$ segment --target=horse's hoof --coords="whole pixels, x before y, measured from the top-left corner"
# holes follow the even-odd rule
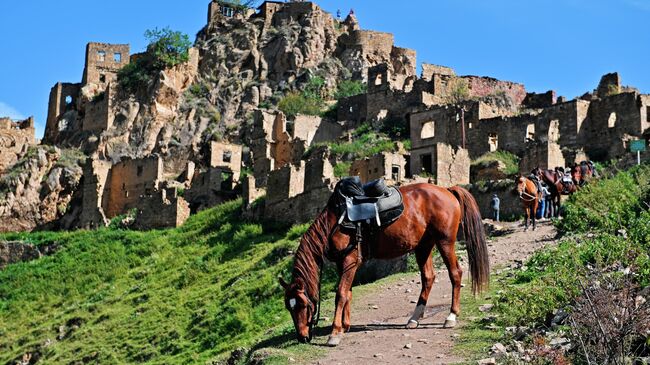
[[[444,328],[454,328],[456,325],[456,320],[453,320],[447,319],[444,324],[443,327]]]
[[[407,329],[414,329],[418,328],[419,324],[419,322],[415,320],[409,320],[409,321],[406,326]]]
[[[341,335],[330,335],[327,342],[327,346],[334,347],[338,346],[339,345],[341,341],[343,336]]]

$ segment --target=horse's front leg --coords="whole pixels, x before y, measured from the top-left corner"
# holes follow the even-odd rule
[[[525,230],[523,231],[527,231],[528,230],[529,212],[530,209],[527,207],[525,207],[525,211],[524,220]]]
[[[344,317],[348,317],[345,324],[348,330],[350,325],[349,311],[349,307],[351,300],[351,288],[358,265],[357,258],[357,252],[353,251],[351,254],[347,255],[344,259],[337,263],[340,279],[336,296],[336,304],[332,327],[332,331],[327,343],[330,346],[337,346],[341,341],[344,331]]]

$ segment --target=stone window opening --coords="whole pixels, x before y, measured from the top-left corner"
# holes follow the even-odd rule
[[[97,57],[99,62],[104,62],[106,57],[106,52],[104,51],[97,51]]]
[[[615,112],[613,112],[609,115],[608,122],[608,128],[613,128],[616,126],[617,116]]]
[[[125,191],[125,198],[128,198],[129,196],[129,192],[127,191]]]
[[[647,106],[646,109],[646,121],[650,123],[650,106]]]
[[[223,6],[221,9],[223,15],[227,17],[233,17],[234,15],[234,9],[229,7]]]
[[[104,74],[100,74],[99,76],[99,80],[101,83],[105,83],[106,81],[106,75]]]
[[[400,166],[398,165],[392,165],[391,170],[391,177],[393,181],[399,182],[400,180]]]
[[[381,86],[383,83],[383,74],[378,74],[375,78],[374,85],[379,86]]]
[[[472,122],[469,122],[468,125],[468,129],[472,129],[473,127],[473,126]]]
[[[113,58],[114,62],[116,62],[120,63],[122,59],[122,57],[121,53],[117,52],[113,54]]]
[[[221,179],[222,177],[221,186],[221,190],[224,191],[229,191],[232,189],[233,179],[234,174],[232,172],[228,171],[223,171],[225,172],[221,172]]]
[[[151,188],[145,188],[145,196],[150,197],[152,196],[152,192]]]
[[[420,138],[423,139],[433,138],[435,135],[435,122],[433,121],[426,121],[428,122],[423,123],[421,129]]]
[[[489,133],[488,136],[489,151],[492,152],[496,151],[498,148],[498,135],[495,133]]]
[[[66,106],[71,105],[73,101],[72,96],[69,95],[65,97],[65,104]]]
[[[425,154],[420,156],[421,166],[421,171],[426,174],[430,176],[433,172],[432,160],[433,161],[431,154]]]
[[[122,185],[122,190],[126,190],[126,187],[124,182]]]
[[[232,151],[224,151],[223,154],[222,159],[224,163],[230,163],[232,159]]]
[[[142,176],[143,172],[143,166],[137,166],[137,175],[138,177]]]
[[[535,125],[533,124],[528,124],[526,133],[525,142],[532,141],[534,141],[535,137]]]

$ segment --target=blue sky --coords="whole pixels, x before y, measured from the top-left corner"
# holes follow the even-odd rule
[[[529,91],[542,92],[552,88],[570,99],[595,88],[601,75],[613,71],[620,71],[624,84],[638,87],[644,93],[650,92],[650,27],[650,0],[450,0],[356,1],[325,0],[316,2],[332,14],[339,8],[344,16],[353,8],[363,28],[395,33],[396,45],[416,49],[419,61],[450,66],[460,74],[487,76],[524,83]],[[49,90],[57,81],[79,82],[83,71],[85,44],[90,41],[131,44],[133,53],[145,48],[143,33],[146,29],[168,26],[194,36],[206,21],[208,0],[115,0],[107,1],[69,0],[47,1],[25,0],[19,2],[3,1],[0,10],[0,114],[17,118],[35,115],[38,128],[37,137],[42,135],[46,117]]]

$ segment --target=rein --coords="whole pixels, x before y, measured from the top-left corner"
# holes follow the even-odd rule
[[[538,198],[534,196],[530,194],[529,194],[524,191],[520,193],[520,199],[524,201],[532,201],[536,199]],[[526,199],[521,196],[524,195],[530,198],[531,199]]]

